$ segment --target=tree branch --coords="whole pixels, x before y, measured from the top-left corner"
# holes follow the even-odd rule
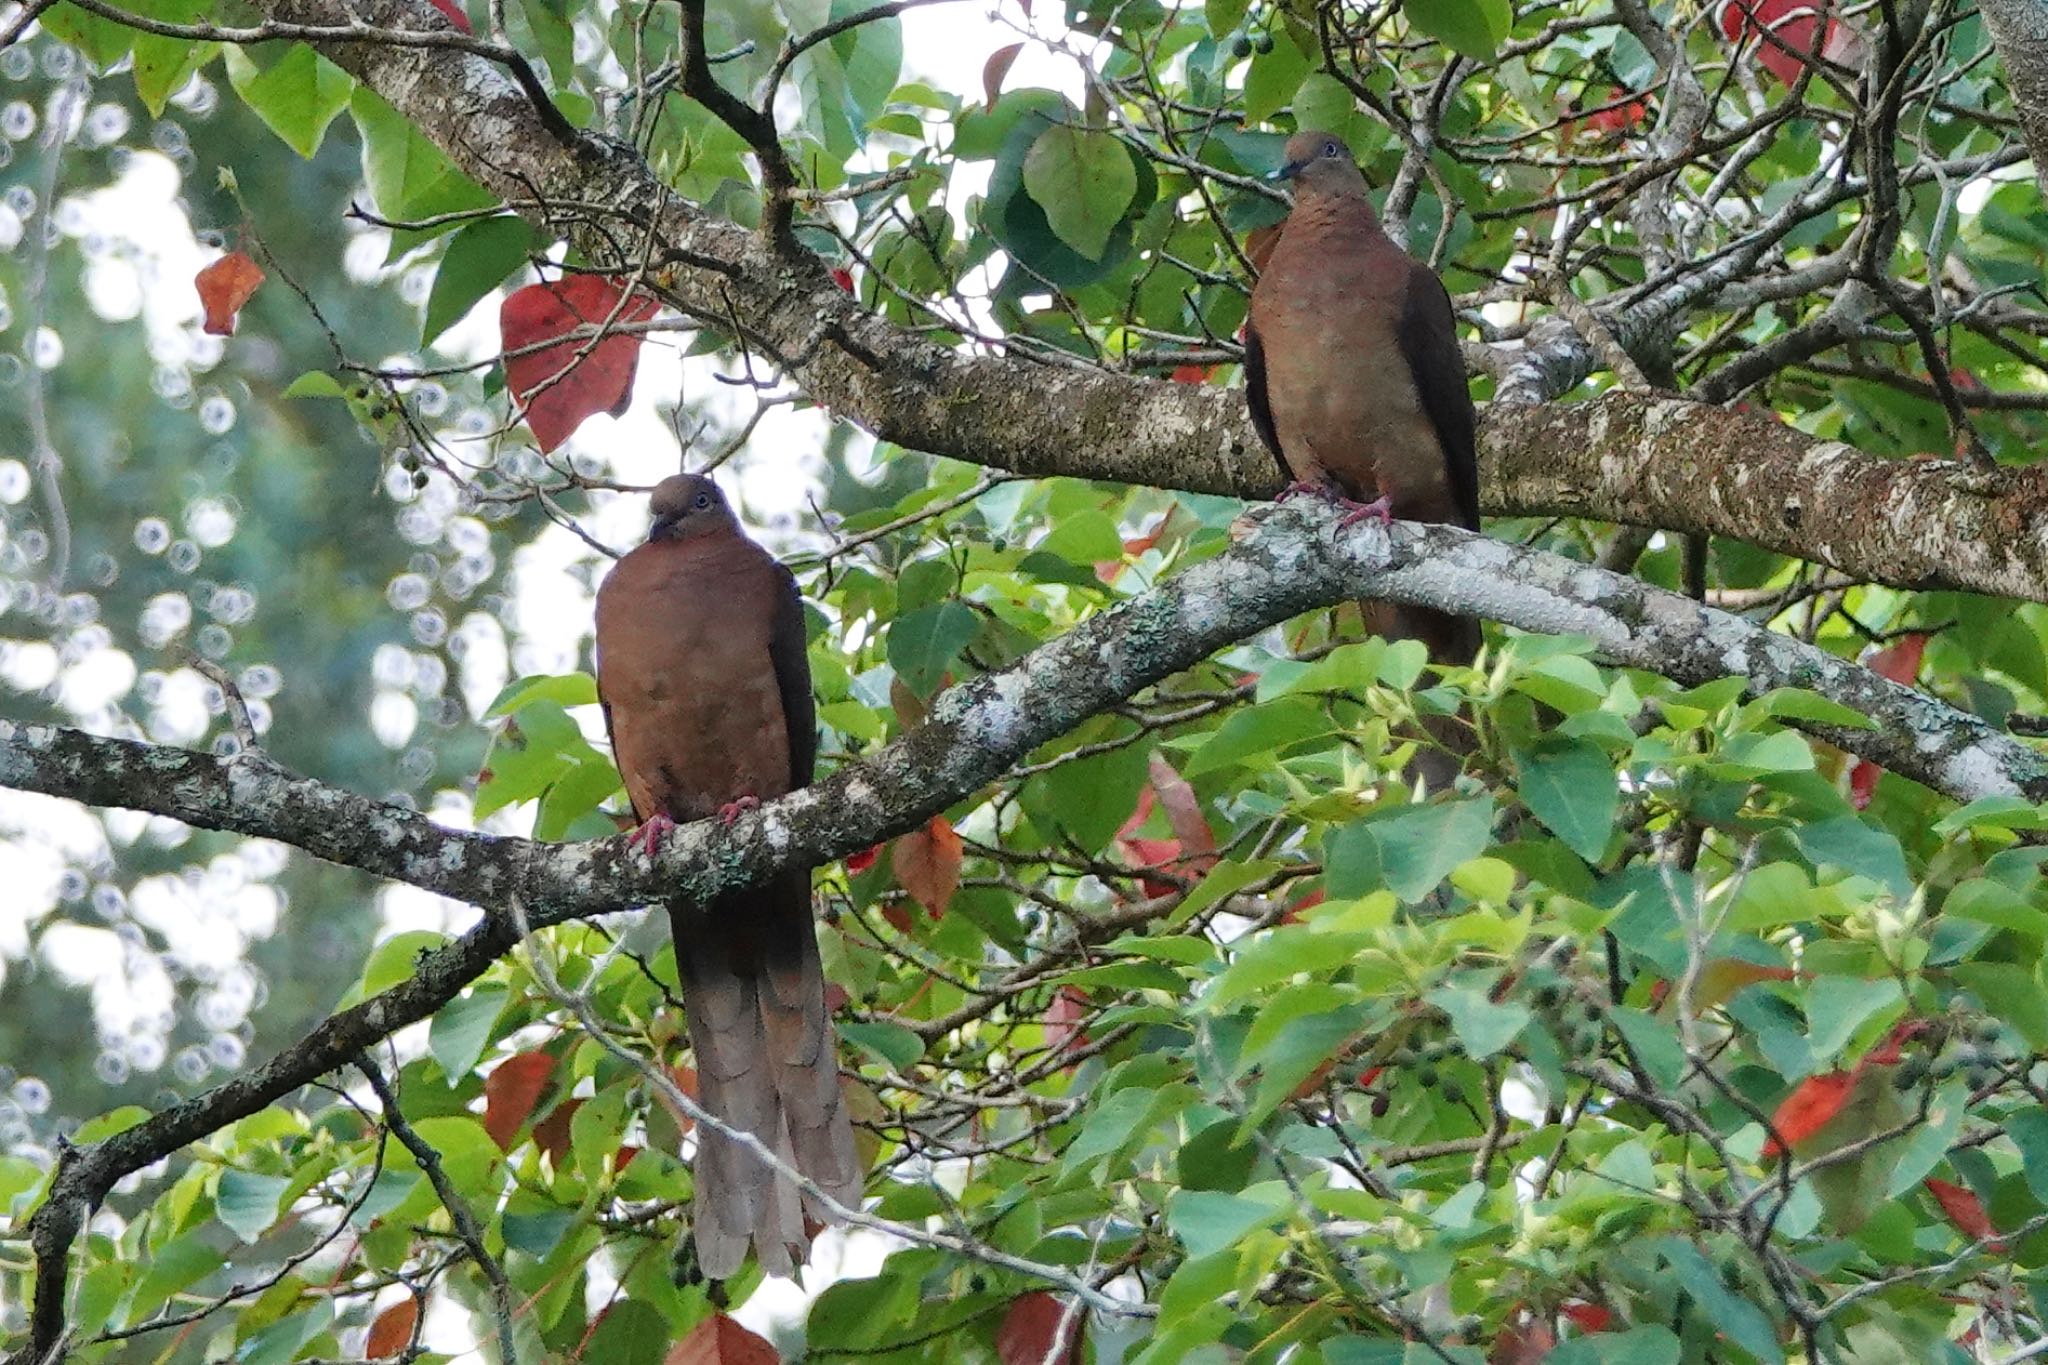
[[[1607,659],[1689,683],[1742,675],[1751,693],[1803,686],[1871,718],[1873,730],[1806,725],[1826,741],[1963,801],[1996,794],[2048,798],[2048,760],[1981,720],[1801,642],[1618,574],[1448,527],[1397,523],[1391,537],[1370,524],[1341,531],[1334,509],[1305,503],[1271,508],[1251,536],[1001,668],[953,687],[937,698],[924,725],[868,758],[740,817],[729,829],[714,819],[679,828],[652,862],[623,836],[571,845],[448,830],[425,816],[289,772],[258,750],[227,757],[0,720],[0,786],[147,811],[203,827],[281,840],[326,859],[492,908],[518,900],[532,929],[663,899],[706,900],[759,883],[786,868],[819,865],[913,828],[976,792],[1046,741],[1227,646],[1310,609],[1368,596],[1487,617],[1530,631],[1586,635]],[[39,1359],[64,1337],[64,1280],[71,1241],[116,1181],[352,1060],[374,1042],[435,1012],[516,943],[522,931],[505,909],[487,909],[483,921],[455,942],[420,956],[413,977],[323,1023],[271,1061],[100,1142],[63,1149],[49,1195],[29,1224],[39,1271],[30,1342],[15,1365]]]
[[[675,199],[630,149],[586,138],[574,148],[553,141],[520,91],[487,61],[465,52],[323,42],[321,50],[392,103],[467,172],[508,201],[563,205],[562,224],[595,259],[624,267],[586,220],[599,210],[653,235],[673,305],[722,328],[737,318],[749,344],[781,366],[815,403],[891,442],[1027,476],[1064,475],[1262,499],[1278,491],[1282,475],[1253,432],[1240,392],[942,348],[866,309],[835,285],[814,256],[781,254],[769,239]],[[1984,475],[1951,462],[1895,463],[1710,408],[1657,399],[1646,427],[1639,396],[1610,395],[1590,404],[1493,405],[1484,418],[1483,506],[1493,514],[1553,513],[1568,492],[1571,514],[1624,523],[1644,523],[1746,540],[1894,586],[1938,586],[2048,602],[2048,476],[2013,470]],[[1748,240],[1689,266],[1680,278],[1605,320],[1623,347],[1666,326],[1685,308],[1740,280],[1762,249],[1809,210],[1802,195]],[[1517,395],[1542,399],[1573,387],[1592,364],[1591,347],[1561,321],[1499,352]],[[262,0],[272,17],[310,24],[393,24],[422,0],[364,0],[356,21],[334,0]],[[1771,499],[1729,495],[1767,430],[1774,455]],[[1795,501],[1809,520],[1787,525],[1781,510]],[[1573,486],[1564,491],[1554,471],[1571,459]],[[1876,544],[1864,544],[1870,521],[1888,522]],[[1846,192],[1831,181],[1812,191],[1823,198]],[[1623,449],[1613,434],[1634,428],[1638,436]],[[1578,458],[1589,447],[1627,458]]]

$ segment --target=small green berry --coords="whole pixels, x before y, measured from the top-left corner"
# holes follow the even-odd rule
[[[1247,35],[1238,35],[1231,44],[1232,57],[1240,60],[1251,56],[1254,49],[1253,41]]]
[[[1275,41],[1270,33],[1261,33],[1254,41],[1253,45],[1256,51],[1262,55],[1270,53],[1274,50]]]

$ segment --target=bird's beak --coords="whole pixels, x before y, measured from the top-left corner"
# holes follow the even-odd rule
[[[1266,178],[1273,181],[1284,181],[1291,180],[1308,164],[1307,159],[1288,162],[1269,174]]]
[[[646,539],[651,543],[665,538],[676,525],[679,518],[672,515],[664,515],[656,518],[651,525]]]

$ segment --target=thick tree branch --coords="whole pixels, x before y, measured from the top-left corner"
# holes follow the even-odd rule
[[[721,328],[737,316],[751,346],[772,359],[819,405],[901,445],[1030,476],[1067,475],[1249,497],[1269,497],[1282,483],[1277,465],[1256,439],[1237,391],[945,350],[867,310],[836,286],[814,258],[782,254],[769,239],[676,200],[628,148],[588,138],[567,147],[548,137],[531,105],[497,67],[466,52],[330,42],[321,50],[400,109],[472,176],[512,202],[560,203],[583,222],[581,244],[601,257],[613,248],[586,223],[598,211],[654,234],[671,302]],[[1642,397],[1609,396],[1589,405],[1499,406],[1485,415],[1484,507],[1497,515],[1560,511],[1559,463],[1572,462],[1571,512],[1615,522],[1652,524],[1747,540],[1895,586],[1938,586],[2048,601],[2048,483],[2018,470],[1985,476],[1949,462],[1901,464],[1783,431],[1772,437],[1771,499],[1731,495],[1767,424],[1662,402],[1646,427]],[[1750,255],[1731,248],[1607,321],[1623,346],[1634,344],[1747,273]],[[1519,396],[1544,398],[1576,385],[1593,361],[1589,346],[1560,320],[1501,354]],[[367,0],[352,17],[337,0],[262,0],[271,17],[307,24],[397,24],[423,0]],[[1812,517],[1831,507],[1839,514],[1826,534],[1783,520],[1782,508],[1795,502]],[[1885,521],[1872,545],[1860,529]],[[1844,489],[1883,500],[1857,503]],[[1773,239],[1760,229],[1753,250]]]
[[[2048,195],[2048,0],[1980,0],[1978,9],[1986,23],[2006,74],[2014,105],[2033,161],[2037,182]]]
[[[520,938],[508,906],[516,896],[533,928],[667,898],[706,899],[759,882],[785,867],[818,865],[907,830],[973,794],[1042,744],[1224,647],[1307,610],[1359,597],[1380,597],[1488,617],[1531,631],[1589,636],[1607,659],[1689,683],[1742,675],[1753,693],[1803,686],[1871,718],[1874,730],[1808,727],[1833,744],[1961,800],[2008,793],[2048,799],[2048,760],[1979,719],[1788,637],[1618,574],[1451,528],[1397,523],[1391,539],[1369,524],[1340,532],[1332,508],[1302,503],[1270,509],[1249,538],[995,671],[943,692],[923,726],[870,757],[724,826],[709,820],[679,829],[652,862],[623,836],[567,846],[448,830],[422,815],[290,773],[257,750],[229,758],[0,720],[0,786],[147,811],[203,827],[277,839],[324,858],[488,907],[483,920],[454,944],[422,954],[412,978],[330,1019],[270,1062],[103,1141],[63,1151],[50,1194],[29,1225],[40,1271],[27,1362],[63,1338],[65,1269],[71,1241],[114,1182],[348,1062],[379,1039],[438,1010]]]

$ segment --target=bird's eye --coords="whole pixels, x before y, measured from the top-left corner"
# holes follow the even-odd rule
[[[711,504],[711,496],[705,492],[698,492],[693,501],[693,506],[700,510],[708,508]]]
[[[1336,158],[1342,156],[1342,148],[1336,140],[1328,140],[1322,148],[1322,155],[1327,158]]]

